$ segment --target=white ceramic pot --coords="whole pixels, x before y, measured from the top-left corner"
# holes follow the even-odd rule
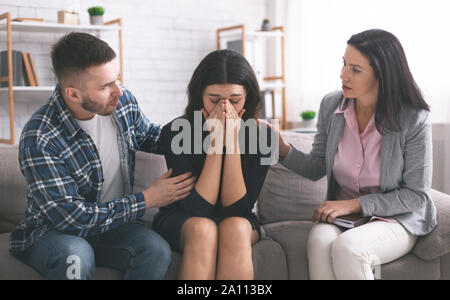
[[[268,23],[263,23],[261,30],[262,31],[271,31],[272,29],[270,24]]]
[[[300,123],[300,128],[315,128],[316,126],[317,121],[314,119],[312,120],[302,120]]]
[[[91,25],[102,25],[104,24],[103,20],[103,16],[90,16],[90,21]]]

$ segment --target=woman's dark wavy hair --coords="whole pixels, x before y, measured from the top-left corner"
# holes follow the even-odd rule
[[[410,71],[404,50],[399,40],[392,34],[386,31],[378,29],[372,29],[354,35],[348,40],[347,44],[353,46],[364,55],[368,59],[377,79],[379,80],[379,91],[375,117],[376,128],[381,133],[386,129],[392,131],[396,131],[400,130],[400,124],[399,115],[402,107],[409,106],[418,109],[424,109],[430,112],[430,108],[424,99],[421,91],[415,81]]]
[[[230,50],[217,50],[207,55],[201,62],[194,72],[187,89],[188,99],[188,104],[186,108],[184,117],[192,123],[194,116],[194,112],[203,109],[203,92],[207,86],[217,84],[238,84],[245,88],[247,95],[244,107],[246,111],[242,118],[245,121],[251,118],[256,119],[258,116],[262,106],[262,95],[260,91],[259,85],[254,72],[247,60],[238,52]]]

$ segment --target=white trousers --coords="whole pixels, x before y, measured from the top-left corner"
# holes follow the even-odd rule
[[[412,235],[401,225],[397,223],[391,223],[380,221],[375,221],[343,232],[339,227],[331,224],[321,223],[314,225],[309,235],[307,245],[310,280],[365,280],[382,279],[380,265],[391,262],[405,255],[411,251],[415,244],[417,237]]]

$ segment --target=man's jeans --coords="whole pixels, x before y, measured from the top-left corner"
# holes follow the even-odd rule
[[[76,236],[65,234],[55,231],[51,231],[43,235],[32,247],[16,256],[32,267],[47,279],[59,280],[68,279],[94,279],[96,266],[112,268],[124,272],[124,279],[132,280],[157,279],[163,279],[171,261],[171,252],[169,244],[155,232],[140,224],[123,224],[118,228],[97,236],[89,237],[85,239]]]

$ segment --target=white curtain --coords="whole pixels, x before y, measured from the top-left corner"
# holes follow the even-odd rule
[[[298,121],[301,111],[312,109],[317,111],[322,98],[326,93],[340,89],[341,83],[339,77],[347,41],[351,35],[369,29],[378,28],[390,31],[398,37],[404,47],[412,73],[432,108],[431,118],[433,123],[442,127],[442,136],[434,138],[442,140],[439,156],[434,160],[445,164],[434,178],[435,184],[450,194],[450,126],[444,126],[450,119],[450,8],[450,1],[444,0],[380,0],[376,1],[356,0],[286,0],[285,5],[287,38],[286,43],[286,64],[288,116],[288,121]]]

